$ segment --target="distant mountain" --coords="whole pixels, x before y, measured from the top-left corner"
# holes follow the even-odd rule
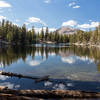
[[[62,27],[60,28],[56,31],[60,34],[72,34],[76,33],[77,29],[65,27]]]

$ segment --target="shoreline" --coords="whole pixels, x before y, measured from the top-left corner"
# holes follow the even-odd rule
[[[0,86],[0,99],[1,97],[6,98],[2,100],[4,100],[10,98],[8,99],[14,98],[14,100],[22,100],[23,97],[23,100],[32,100],[34,98],[38,98],[34,100],[45,99],[58,99],[56,98],[61,99],[65,98],[68,99],[76,99],[74,98],[80,99],[84,99],[82,98],[87,99],[92,99],[90,98],[95,99],[100,98],[100,92],[90,92],[75,90],[15,90],[9,89],[6,87]]]
[[[79,46],[84,46],[88,47],[86,46],[92,47],[96,47],[100,48],[100,45],[93,44],[87,43],[88,44],[80,43],[72,43],[72,45]]]
[[[1,45],[0,43],[0,47],[14,46],[32,46],[37,44],[46,45],[52,45],[65,46],[69,46],[73,45],[78,46],[84,46],[89,47],[87,46],[92,47],[96,47],[100,48],[100,45],[87,43],[62,43],[48,42],[42,42],[38,43],[25,45],[21,45],[7,44],[3,44]]]

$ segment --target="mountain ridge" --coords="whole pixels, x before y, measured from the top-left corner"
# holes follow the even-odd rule
[[[59,34],[67,34],[65,35],[70,34],[74,34],[78,31],[76,30],[78,29],[67,27],[64,26],[56,30]]]

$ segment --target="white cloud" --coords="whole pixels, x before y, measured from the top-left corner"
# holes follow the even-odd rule
[[[49,32],[53,32],[56,31],[56,28],[49,28]],[[36,32],[41,32],[42,28],[34,28]],[[44,32],[46,31],[46,27],[43,28]]]
[[[39,32],[40,33],[42,29],[43,28],[33,28],[36,30],[34,31],[38,33]],[[53,32],[57,30],[56,28],[49,28],[49,32]],[[43,27],[44,33],[46,31],[46,27]],[[28,28],[28,30],[31,30],[31,28]],[[26,23],[25,22],[25,24],[26,24]],[[27,24],[28,24],[28,23],[27,22]]]
[[[21,20],[17,19],[14,21],[18,22]]]
[[[41,32],[42,28],[34,28],[36,32]],[[46,29],[44,26],[43,30],[45,31]]]
[[[71,7],[76,4],[75,2],[71,2],[71,4],[70,2],[68,6]]]
[[[91,18],[89,21],[92,22]]]
[[[80,24],[79,25],[77,21],[73,20],[68,20],[67,22],[63,22],[62,25],[62,26],[66,26],[75,27],[84,31],[86,31],[86,29],[92,29],[99,26],[100,22],[99,21],[95,21],[89,20],[89,23]]]
[[[68,26],[75,27],[73,26],[77,25],[77,21],[72,20],[68,20],[70,21],[64,22],[63,21],[62,26]]]
[[[13,23],[14,25],[19,26],[17,23]]]
[[[6,17],[4,16],[0,16],[0,21],[3,21],[1,20],[6,19]]]
[[[56,31],[56,28],[49,28],[49,31],[52,32]]]
[[[72,7],[74,8],[80,8],[80,6],[78,5],[74,6]]]
[[[77,3],[75,2],[71,2],[71,4],[70,2],[68,6],[74,8],[80,8],[80,6],[75,4]]]
[[[29,17],[27,21],[27,23],[39,23],[45,26],[47,26],[46,23],[39,18],[33,17]]]
[[[52,1],[50,0],[44,0],[44,3],[50,3]]]
[[[10,8],[11,6],[11,4],[10,4],[5,1],[1,0],[0,3],[0,8]]]
[[[29,25],[31,23],[28,22],[24,22],[24,24]],[[30,30],[30,29],[29,28],[29,30]]]
[[[95,27],[99,26],[99,22],[91,22],[91,28],[95,28]]]
[[[90,28],[90,24],[83,24],[76,26],[79,28],[84,28],[82,29],[86,28]]]
[[[77,25],[78,28],[86,29],[93,28],[97,27],[99,24],[99,22],[92,22],[89,24],[85,24]]]
[[[28,20],[28,22],[33,23],[41,22],[40,18],[32,17],[31,16]]]

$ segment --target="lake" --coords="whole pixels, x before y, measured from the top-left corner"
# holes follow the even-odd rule
[[[6,86],[11,89],[41,89],[52,90],[52,89],[56,90],[60,89],[67,90],[80,90],[85,91],[100,92],[100,50],[99,48],[91,47],[81,47],[75,46],[55,45],[42,45],[38,44],[30,47],[29,46],[23,47],[0,47],[0,71],[16,73],[29,76],[37,77],[41,77],[49,75],[50,77],[51,78],[47,81],[44,81],[36,83],[34,80],[30,79],[21,78],[11,77],[0,75],[0,86]]]

